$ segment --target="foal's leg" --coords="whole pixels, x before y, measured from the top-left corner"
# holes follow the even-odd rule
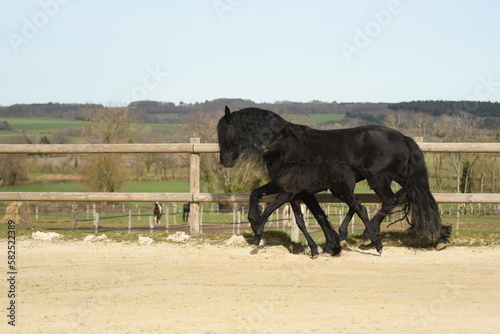
[[[345,188],[339,186],[337,191],[333,189],[330,190],[334,196],[344,201],[349,207],[350,211],[354,211],[360,218],[363,222],[366,230],[370,239],[375,246],[376,249],[381,255],[383,246],[378,236],[375,232],[372,224],[369,219],[368,214],[366,208],[354,196],[353,192],[351,191],[355,189]],[[343,192],[339,192],[339,190],[344,190]]]
[[[314,216],[318,223],[321,227],[325,236],[326,241],[326,245],[323,251],[332,255],[333,256],[338,255],[341,251],[340,241],[339,237],[337,233],[332,227],[325,214],[314,195],[309,195],[301,198],[306,205]]]
[[[278,192],[277,188],[273,182],[270,182],[262,186],[253,190],[250,196],[248,216],[248,219],[251,225],[252,229],[257,228],[260,222],[261,218],[261,213],[259,207],[259,202],[263,195],[268,194],[274,194]]]
[[[264,228],[267,219],[271,214],[273,212],[285,203],[291,200],[290,196],[280,193],[266,208],[261,216],[260,221],[257,225],[251,225],[254,232],[253,245],[258,246],[261,240]]]
[[[309,234],[306,228],[305,223],[303,219],[303,215],[300,206],[300,201],[298,200],[294,200],[290,202],[290,203],[296,219],[295,219],[298,226],[304,235],[310,248],[311,252],[311,258],[316,258],[319,254],[317,245]]]
[[[348,226],[355,212],[351,209],[350,208],[347,214],[344,219],[339,228],[339,233],[340,241],[341,245],[345,244],[345,240],[347,239],[348,231]]]

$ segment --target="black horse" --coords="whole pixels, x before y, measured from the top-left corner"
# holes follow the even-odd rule
[[[183,217],[182,215],[183,222],[187,222],[189,220],[190,208],[190,203],[186,203],[184,204],[183,205]]]
[[[290,127],[286,126],[283,133],[279,134],[270,145],[261,147],[265,161],[278,159],[279,166],[277,174],[271,177],[278,190],[278,195],[265,210],[255,234],[256,239],[261,239],[265,222],[271,213],[286,202],[291,202],[294,212],[300,210],[299,201],[302,197],[328,189],[333,195],[346,203],[353,212],[357,213],[365,225],[368,235],[380,254],[382,250],[382,245],[370,222],[366,208],[353,196],[357,177],[352,168],[346,163],[337,159],[321,163],[303,163],[293,160],[297,154],[294,150],[303,149],[300,140]],[[308,243],[313,258],[318,255],[317,246],[308,233],[301,215],[296,214],[298,226],[304,234]],[[336,245],[341,244],[337,235]]]
[[[217,127],[220,151],[220,163],[226,167],[233,167],[241,153],[263,155],[262,147],[269,146],[277,135],[288,125],[300,139],[299,148],[295,148],[290,154],[291,162],[310,163],[320,163],[335,159],[343,161],[349,165],[355,173],[357,182],[365,179],[382,201],[382,207],[372,219],[375,231],[379,234],[381,221],[398,205],[405,204],[405,213],[410,215],[410,229],[416,237],[437,244],[437,249],[442,249],[449,243],[448,239],[451,233],[451,227],[442,225],[437,205],[430,191],[427,171],[423,155],[415,141],[395,130],[381,126],[363,126],[354,128],[337,130],[318,130],[288,122],[273,112],[256,108],[247,108],[232,113],[226,106],[225,114],[219,121]],[[279,169],[279,158],[271,155],[264,157],[271,180],[268,184],[254,190],[250,197],[249,220],[256,230],[260,223],[260,214],[258,203],[263,195],[277,193],[278,189],[273,180]],[[324,232],[327,243],[324,251],[333,254],[335,246],[335,232],[326,219],[326,215],[313,195],[307,195],[301,198],[318,221]],[[392,191],[391,184],[394,180],[403,187],[396,193]],[[354,212],[350,211],[344,222],[348,223]]]

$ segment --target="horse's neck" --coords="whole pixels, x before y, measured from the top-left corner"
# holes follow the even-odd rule
[[[238,117],[238,121],[240,137],[239,139],[247,151],[254,151],[256,147],[260,147],[264,145],[268,146],[272,141],[277,133],[281,132],[285,127],[289,123],[280,116],[269,111],[257,109],[249,109],[245,112],[239,111]]]

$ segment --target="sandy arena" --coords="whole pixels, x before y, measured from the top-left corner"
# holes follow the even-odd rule
[[[380,258],[375,251],[344,250],[339,258],[321,256],[314,260],[303,254],[297,256],[281,246],[268,246],[251,255],[252,246],[198,244],[195,240],[178,243],[120,243],[108,241],[104,238],[76,242],[26,239],[18,240],[17,258],[18,262],[16,328],[7,324],[7,282],[3,279],[1,332],[36,333],[321,333],[357,333],[377,331],[383,333],[500,333],[500,247],[467,248],[452,247],[440,252],[388,246]],[[6,241],[2,240],[1,249],[7,249]]]

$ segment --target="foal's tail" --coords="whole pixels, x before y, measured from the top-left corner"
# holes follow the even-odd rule
[[[438,206],[430,190],[427,170],[423,154],[416,142],[409,137],[405,137],[406,144],[410,150],[408,168],[408,177],[406,182],[403,187],[405,191],[407,199],[407,212],[410,212],[410,220],[411,230],[417,237],[438,245],[438,249],[440,248],[439,244],[445,244],[449,243],[452,227],[442,224],[439,212]]]

